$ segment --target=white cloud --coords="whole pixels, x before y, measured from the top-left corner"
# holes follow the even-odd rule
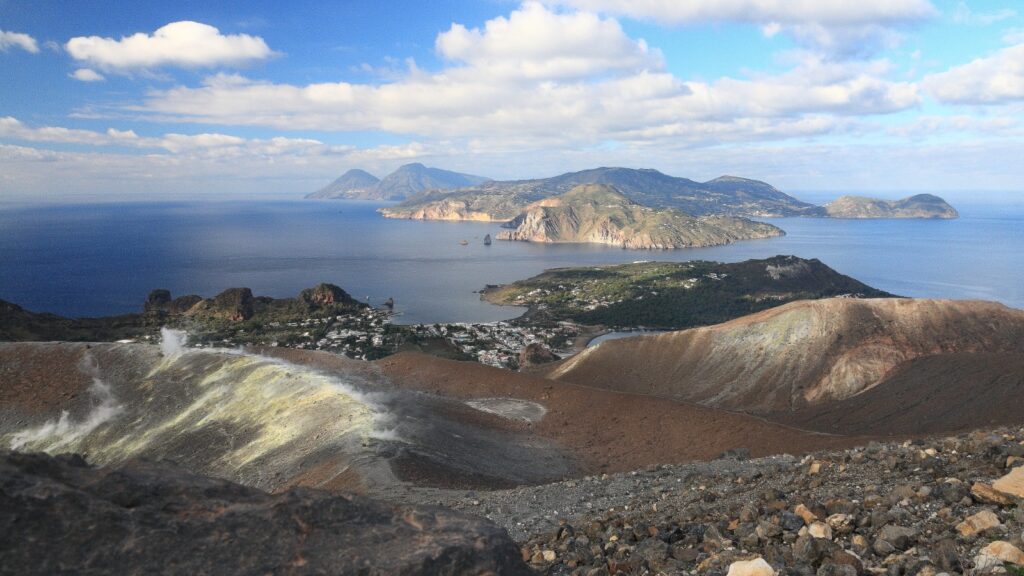
[[[1004,48],[990,55],[924,78],[923,85],[935,98],[944,103],[963,104],[999,104],[1024,100],[1024,43]]]
[[[436,50],[445,58],[467,64],[474,73],[484,73],[495,76],[538,80],[579,78],[608,72],[658,69],[663,66],[660,54],[649,49],[643,40],[635,41],[627,36],[617,22],[588,13],[557,14],[534,2],[527,2],[507,18],[499,17],[488,21],[483,29],[468,29],[460,24],[453,24],[450,29],[437,37]]]
[[[7,31],[0,29],[0,52],[5,52],[12,47],[16,47],[31,53],[38,53],[39,49],[37,41],[31,36],[27,34]]]
[[[955,23],[980,26],[985,26],[1015,17],[1017,12],[1011,9],[1002,9],[985,12],[975,12],[968,6],[966,2],[958,2],[952,13],[952,19]]]
[[[198,87],[181,86],[150,92],[142,103],[131,109],[164,121],[188,121],[229,125],[257,125],[288,129],[348,131],[374,130],[435,139],[468,139],[505,148],[524,142],[532,144],[594,145],[607,140],[640,140],[648,138],[681,138],[696,145],[743,137],[744,130],[753,129],[762,137],[846,129],[848,121],[827,118],[890,113],[918,105],[917,86],[888,79],[892,72],[887,61],[836,61],[805,53],[788,73],[691,82],[664,71],[660,53],[627,36],[616,21],[587,14],[563,13],[529,2],[507,17],[495,18],[477,30],[455,25],[437,37],[437,51],[451,63],[440,71],[428,73],[409,63],[407,72],[387,83],[322,83],[299,86],[250,80],[238,75],[214,74]]]
[[[262,38],[245,34],[225,35],[213,26],[191,21],[181,21],[168,24],[156,30],[153,34],[137,33],[117,40],[95,36],[71,38],[64,47],[74,59],[105,71],[125,71],[151,69],[166,66],[193,68],[241,64],[270,57],[274,54]]]
[[[172,133],[154,137],[140,136],[131,130],[124,131],[111,128],[103,132],[52,126],[30,127],[13,117],[0,117],[0,139],[31,142],[87,145],[97,147],[115,146],[135,149],[164,151],[173,155],[213,158],[261,157],[266,158],[294,155],[331,155],[351,152],[352,146],[332,146],[313,139],[277,137],[266,139],[249,139],[218,133],[205,133],[189,135]]]
[[[871,55],[878,46],[891,46],[900,40],[897,28],[933,17],[938,13],[929,0],[671,0],[547,0],[551,4],[569,6],[582,10],[619,15],[631,18],[652,21],[665,25],[679,25],[714,22],[741,22],[759,26],[768,38],[780,33],[786,33],[801,44],[834,56],[845,57]]]
[[[75,79],[86,82],[96,82],[105,80],[104,76],[91,69],[86,68],[82,68],[75,71],[69,75]]]

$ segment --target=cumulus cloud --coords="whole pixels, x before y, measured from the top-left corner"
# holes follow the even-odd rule
[[[679,25],[714,22],[736,22],[757,25],[769,37],[781,33],[787,34],[801,44],[835,56],[846,57],[870,55],[878,47],[891,46],[900,40],[897,28],[933,17],[938,13],[929,0],[861,0],[854,2],[847,0],[689,0],[684,2],[675,0],[548,0],[549,4],[568,6],[582,10],[612,14],[670,25]]]
[[[471,140],[505,148],[516,145],[592,145],[609,140],[678,139],[707,144],[745,137],[747,129],[766,137],[846,129],[848,122],[833,117],[892,113],[918,105],[916,85],[891,80],[892,70],[887,61],[835,61],[806,53],[788,73],[691,82],[665,71],[660,53],[626,34],[615,20],[590,14],[562,12],[529,2],[507,16],[493,19],[480,28],[470,29],[456,24],[437,37],[436,48],[449,64],[438,72],[426,73],[410,63],[407,73],[386,83],[327,82],[301,86],[252,80],[235,74],[213,74],[199,87],[180,86],[151,92],[133,111],[164,119],[231,125],[256,125],[280,128],[346,131],[375,130],[427,138]]]
[[[956,104],[1001,104],[1024,100],[1024,42],[1000,50],[986,57],[976,59],[968,63],[951,68],[947,71],[926,76],[922,83],[929,93],[941,102]]]
[[[82,68],[75,71],[69,75],[75,79],[85,82],[95,82],[105,80],[104,76],[91,69],[86,68]]]
[[[0,29],[0,52],[5,52],[14,47],[24,50],[31,53],[37,53],[40,51],[36,39],[29,35],[24,33],[12,32]]]
[[[643,40],[635,41],[625,34],[618,22],[588,13],[557,14],[534,2],[528,2],[508,17],[498,17],[487,22],[483,29],[469,29],[457,23],[436,38],[436,50],[445,58],[467,64],[474,72],[523,79],[572,79],[610,72],[662,68],[660,53],[649,49]]]
[[[189,68],[212,67],[226,65],[237,65],[270,57],[274,54],[262,38],[245,34],[224,35],[214,26],[192,21],[180,21],[165,25],[151,34],[139,33],[117,39],[94,36],[72,38],[65,45],[67,52],[76,60],[105,71],[128,71],[173,66]]]

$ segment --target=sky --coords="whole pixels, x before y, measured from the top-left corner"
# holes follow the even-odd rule
[[[647,167],[700,181],[727,174],[764,180],[788,192],[860,192],[892,197],[927,191],[980,200],[1024,197],[1024,4],[977,0],[631,0],[251,2],[0,1],[0,201],[55,201],[298,195],[317,189],[352,167],[383,176],[403,163],[415,162],[500,179],[544,177],[597,166]]]

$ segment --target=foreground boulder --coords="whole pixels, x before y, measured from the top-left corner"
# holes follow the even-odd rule
[[[226,481],[193,475],[165,462],[134,461],[120,469],[92,468],[81,457],[10,453],[0,457],[0,573],[37,574],[75,573],[82,574],[220,574],[486,574],[507,575],[530,574],[506,531],[482,519],[439,508],[398,507],[360,497],[334,495],[304,488],[273,495]]]

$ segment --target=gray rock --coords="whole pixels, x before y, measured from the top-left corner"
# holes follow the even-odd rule
[[[90,468],[81,457],[52,457],[40,454],[7,454],[0,457],[0,573],[35,574],[75,573],[80,574],[412,574],[529,574],[519,550],[504,530],[481,518],[439,508],[393,506],[357,496],[341,496],[310,489],[297,489],[273,495],[226,481],[192,475],[171,464],[135,460],[119,469]]]
[[[878,538],[890,543],[898,550],[905,550],[911,546],[913,539],[916,539],[918,533],[917,529],[894,525],[889,524],[882,528],[878,534]]]

